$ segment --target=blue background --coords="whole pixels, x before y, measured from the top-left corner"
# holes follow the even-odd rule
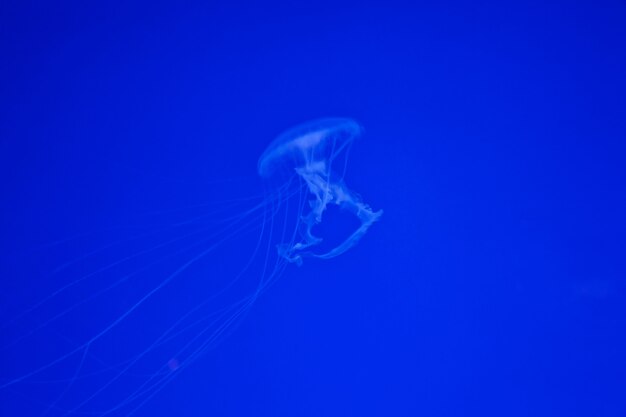
[[[367,133],[351,150],[346,180],[372,207],[386,212],[356,247],[338,258],[288,267],[280,281],[264,294],[234,333],[187,369],[137,413],[146,416],[622,416],[626,415],[626,255],[626,4],[618,0],[594,2],[450,2],[430,4],[384,2],[326,3],[149,2],[112,4],[2,2],[1,9],[2,87],[0,137],[2,286],[2,315],[12,316],[59,285],[46,279],[45,271],[82,250],[40,249],[48,242],[127,222],[131,212],[262,193],[263,183],[256,175],[256,160],[273,138],[286,128],[318,117],[345,116],[359,120]],[[29,401],[7,401],[29,387],[18,385],[2,391],[2,416],[42,415]],[[27,368],[30,358],[50,346],[38,345],[3,354],[8,378]],[[243,256],[234,249],[215,262],[238,264]],[[183,296],[166,305],[174,314],[186,306]],[[30,262],[33,246],[45,260]],[[138,332],[127,344],[145,344]]]

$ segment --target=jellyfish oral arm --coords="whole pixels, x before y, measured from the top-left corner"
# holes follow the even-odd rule
[[[357,201],[350,201],[349,203],[341,204],[342,208],[350,209],[361,221],[361,226],[339,245],[326,253],[320,254],[311,254],[311,256],[323,259],[330,259],[343,253],[356,244],[367,231],[370,226],[379,219],[384,212],[381,210],[374,212],[364,203]]]
[[[296,169],[297,174],[305,181],[311,194],[314,198],[310,201],[311,211],[303,217],[304,240],[290,245],[284,244],[279,247],[279,254],[289,261],[301,265],[303,256],[313,257],[323,259],[328,259],[338,256],[353,247],[367,231],[372,224],[378,220],[383,214],[382,210],[375,212],[354,193],[350,191],[342,180],[333,181],[317,170],[311,170],[309,165],[309,169]],[[322,239],[312,234],[312,228],[321,222],[323,213],[329,204],[334,204],[352,213],[360,220],[361,224],[356,230],[341,243],[329,251],[322,253],[316,253],[309,249],[320,243]]]

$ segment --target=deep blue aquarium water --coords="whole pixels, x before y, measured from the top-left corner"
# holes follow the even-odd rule
[[[0,4],[1,89],[0,102],[0,351],[0,416],[17,416],[612,416],[626,416],[626,29],[626,5],[623,1],[546,3],[542,2],[319,2],[313,3],[245,2],[108,2],[100,4],[11,1]]]

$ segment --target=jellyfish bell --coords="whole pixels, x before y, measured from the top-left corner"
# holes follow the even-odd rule
[[[299,224],[303,240],[281,243],[278,247],[279,254],[287,260],[301,265],[304,256],[326,259],[330,259],[343,253],[355,245],[367,231],[371,225],[381,217],[382,210],[374,212],[359,196],[348,188],[343,178],[334,170],[335,162],[362,132],[361,126],[351,119],[333,118],[313,121],[288,130],[273,141],[259,159],[258,172],[261,177],[269,178],[285,172],[287,180],[291,181],[294,175],[305,184],[311,197],[309,201],[310,211],[302,215]],[[331,205],[335,205],[355,215],[361,225],[345,239],[333,248],[318,253],[313,249],[322,242],[322,238],[315,236],[312,231],[313,227],[322,222],[323,213]]]
[[[362,134],[362,127],[353,120],[344,118],[327,118],[305,123],[288,130],[279,136],[268,146],[259,159],[258,172],[261,177],[268,178],[286,169],[306,168],[310,170],[326,170],[325,164],[334,161],[338,155],[356,139]]]

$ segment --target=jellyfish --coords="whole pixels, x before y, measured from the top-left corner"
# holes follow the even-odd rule
[[[0,321],[0,346],[6,365],[0,373],[0,401],[19,413],[45,416],[102,415],[134,415],[181,373],[230,335],[248,314],[259,296],[274,284],[292,264],[302,265],[305,259],[331,259],[351,249],[381,217],[382,211],[374,211],[344,182],[349,149],[362,132],[360,124],[348,118],[329,118],[309,122],[287,131],[271,142],[258,161],[257,169],[266,189],[258,195],[211,202],[159,213],[166,221],[132,230],[106,231],[106,239],[93,245],[84,245],[92,234],[55,242],[45,248],[46,257],[60,256],[59,264],[44,278],[32,278],[33,282],[52,282],[57,284],[39,299],[31,300],[17,313]],[[313,228],[324,221],[324,213],[332,205],[355,217],[357,226],[346,238],[325,249]],[[219,259],[227,259],[230,251],[248,254],[232,265],[224,265]],[[61,260],[68,246],[81,248],[76,256]]]
[[[289,130],[277,138],[262,155],[258,164],[258,172],[261,177],[267,178],[277,174],[277,171],[297,176],[305,183],[312,198],[309,202],[311,210],[301,218],[303,240],[293,243],[284,243],[279,246],[279,254],[289,261],[301,265],[303,257],[308,256],[323,259],[330,259],[343,253],[355,245],[373,223],[377,221],[382,214],[382,210],[375,212],[347,187],[344,180],[333,171],[333,165],[339,156],[361,133],[361,126],[349,119],[324,119],[311,122]],[[339,245],[322,253],[317,253],[312,249],[323,240],[312,233],[312,228],[322,221],[323,213],[331,203],[354,214],[362,224]]]

